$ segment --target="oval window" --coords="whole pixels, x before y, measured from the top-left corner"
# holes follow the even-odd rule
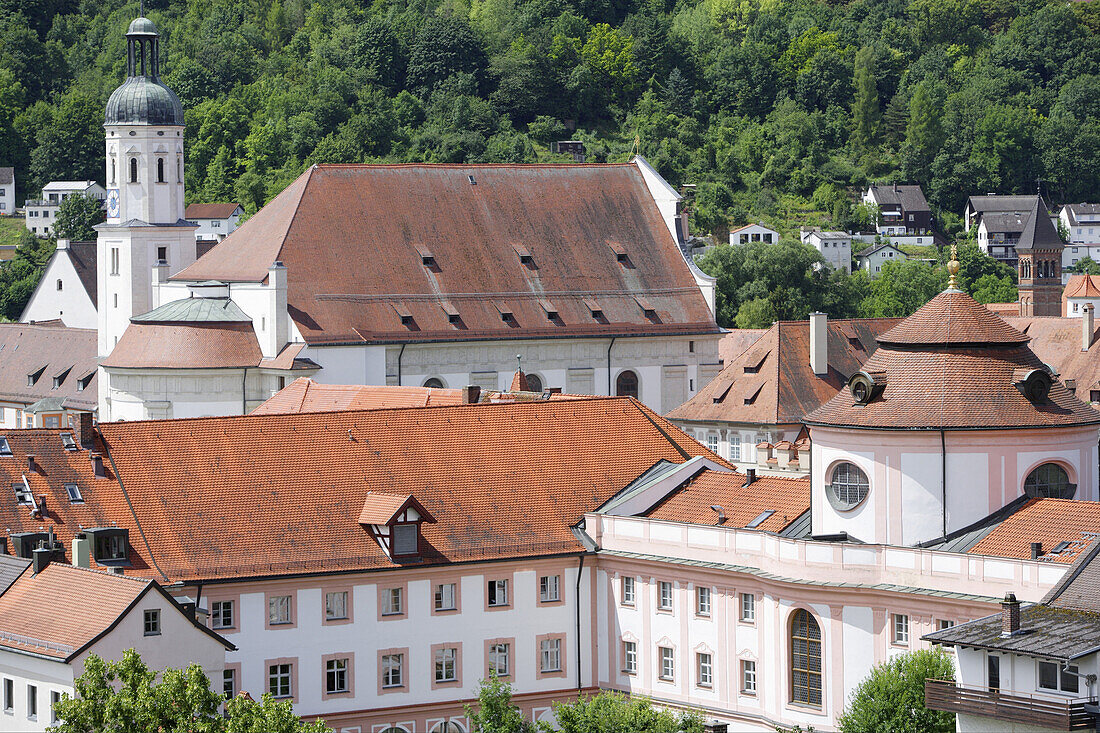
[[[860,504],[866,497],[869,491],[869,481],[867,476],[860,468],[849,462],[842,462],[834,467],[830,480],[826,487],[829,500],[833,507],[842,511],[849,510]]]
[[[1064,468],[1054,463],[1046,463],[1039,466],[1030,473],[1025,481],[1024,492],[1027,496],[1039,498],[1055,498],[1072,499],[1076,492],[1076,484],[1070,483],[1068,474]]]

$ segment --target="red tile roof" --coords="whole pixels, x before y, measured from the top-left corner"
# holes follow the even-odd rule
[[[1100,276],[1095,276],[1087,274],[1072,274],[1063,289],[1063,300],[1073,297],[1088,298],[1100,298]]]
[[[525,392],[529,391],[529,388],[526,376],[521,370],[517,370],[513,378],[509,391],[514,392]]]
[[[359,516],[358,523],[368,525],[384,525],[390,523],[407,505],[411,505],[419,512],[426,521],[434,522],[434,518],[419,504],[411,494],[396,494],[381,492],[368,491]]]
[[[1071,563],[1077,558],[1080,552],[1096,539],[1096,535],[1100,530],[1100,502],[1057,499],[1033,499],[998,525],[969,551],[970,553],[1015,558],[1031,558],[1031,542],[1041,542],[1043,546],[1043,560],[1061,563]],[[1066,550],[1057,554],[1051,554],[1051,550],[1061,542],[1071,543]]]
[[[358,521],[368,491],[414,496],[437,521],[424,527],[425,563],[456,562],[582,551],[570,527],[663,458],[678,463],[698,454],[725,463],[637,401],[627,398],[591,398],[445,407],[114,423],[100,425],[115,466],[123,477],[134,515],[124,501],[107,497],[111,518],[130,530],[131,544],[145,566],[154,561],[171,580],[260,576],[395,567]],[[138,517],[152,555],[141,540],[133,516]],[[0,492],[0,506],[14,502]]]
[[[727,519],[721,526],[730,527],[744,527],[766,511],[775,512],[755,528],[763,531],[780,532],[810,508],[810,477],[793,478],[774,476],[759,477],[748,487],[744,486],[745,476],[739,473],[706,470],[672,493],[645,514],[649,518],[695,524],[718,525],[718,513],[710,508],[715,505],[722,507]]]
[[[1087,402],[1091,400],[1090,391],[1100,389],[1100,321],[1096,322],[1088,351],[1081,351],[1083,322],[1081,318],[1037,317],[1015,317],[1005,319],[1012,325],[1030,337],[1029,347],[1044,363],[1053,366],[1063,384],[1073,383],[1071,390],[1080,400]]]
[[[241,208],[239,204],[235,203],[210,203],[202,204],[198,203],[187,206],[183,217],[188,220],[201,219],[226,219],[233,215],[234,212]]]
[[[961,291],[946,289],[896,326],[878,337],[879,344],[929,345],[934,344],[1022,344],[1027,342],[1027,336],[1010,326],[1002,319]]]
[[[307,342],[313,344],[399,342],[626,334],[717,333],[718,328],[687,264],[636,165],[336,165],[314,166],[216,247],[172,279],[262,282],[274,260],[287,264],[289,312]],[[643,295],[657,312],[649,318],[634,299]],[[506,303],[513,316],[505,322],[495,302]],[[595,319],[585,302],[598,302],[603,315]],[[620,245],[628,255],[622,263],[609,245]],[[433,263],[424,265],[422,249],[430,245]],[[532,257],[525,264],[516,252],[522,246]],[[412,317],[403,319],[394,307],[400,305]],[[556,318],[547,317],[546,302],[552,303]],[[458,315],[450,318],[443,308],[448,303]]]
[[[308,378],[299,378],[288,385],[252,411],[253,415],[335,411],[464,404],[464,389],[393,386],[334,385],[318,383]]]
[[[820,376],[814,374],[809,362],[809,323],[784,321],[775,324],[741,354],[727,364],[713,380],[685,403],[667,415],[671,420],[772,424],[795,424],[801,422],[804,416],[832,398],[878,347],[874,337],[898,323],[900,319],[855,319],[828,321],[828,374]]]
[[[68,328],[58,322],[34,324],[8,323],[0,324],[0,401],[30,404],[47,397],[62,397],[66,407],[92,412],[97,406],[97,335],[94,329]],[[37,374],[42,370],[33,385],[28,384],[28,375]],[[52,383],[55,376],[63,376],[60,386],[55,388]],[[81,391],[80,380],[91,377],[86,387]]]
[[[128,327],[108,357],[103,362],[101,366],[119,368],[141,368],[154,367],[168,369],[207,368],[234,368],[258,366],[263,356],[252,325],[246,322],[168,323],[143,323],[133,322]]]
[[[723,363],[729,363],[741,355],[767,333],[769,329],[733,329],[723,336],[719,343],[719,356]]]

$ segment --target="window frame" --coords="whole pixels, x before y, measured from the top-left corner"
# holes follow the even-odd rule
[[[740,694],[753,696],[757,696],[757,664],[756,660],[741,659],[740,662]]]
[[[514,637],[485,640],[485,672],[488,677],[495,674],[497,678],[506,680],[513,678],[515,665],[514,661],[515,641]],[[498,665],[502,658],[503,653],[503,672]]]
[[[405,620],[408,616],[408,600],[407,583],[378,586],[378,621]],[[393,603],[395,596],[395,592],[399,607],[395,610]]]
[[[1036,688],[1039,692],[1071,695],[1080,696],[1080,682],[1079,678],[1064,671],[1063,665],[1056,661],[1036,659]],[[1044,666],[1050,666],[1054,668],[1055,679],[1053,687],[1043,686],[1043,672]],[[1072,671],[1079,673],[1080,669],[1078,665],[1068,665]],[[1072,685],[1067,685],[1067,680],[1072,680]]]
[[[621,649],[623,662],[621,671],[625,674],[634,675],[638,674],[638,662],[637,641],[624,639],[621,642]]]
[[[541,678],[548,677],[564,677],[566,673],[565,651],[565,634],[545,634],[536,637],[537,669],[537,677]],[[550,665],[556,661],[556,667]]]
[[[337,625],[351,623],[353,620],[353,591],[350,586],[346,587],[341,586],[339,587],[324,587],[322,590],[322,620],[325,625]],[[331,596],[336,597],[343,594],[343,616],[329,616],[330,607],[329,598]]]
[[[675,651],[673,647],[658,645],[657,666],[658,680],[666,682],[675,682]]]
[[[145,609],[143,612],[143,636],[147,637],[152,636],[158,636],[162,634],[161,617],[161,609],[156,608],[152,609]]]
[[[709,689],[714,687],[714,664],[712,652],[697,651],[695,656],[696,658],[696,686]]]
[[[550,605],[563,603],[561,591],[561,574],[539,575],[539,592],[538,601],[540,605]]]
[[[485,598],[486,610],[497,610],[511,607],[510,581],[512,577],[494,577],[485,579],[485,585],[486,593]],[[503,595],[503,600],[500,599],[500,595]]]
[[[450,614],[459,612],[460,608],[460,584],[458,580],[450,582],[434,583],[432,590],[432,614]],[[442,589],[449,586],[451,589],[451,607],[441,607],[439,604],[443,602],[443,597]]]
[[[620,579],[620,605],[634,607],[636,604],[636,577],[629,575],[623,575]]]
[[[409,648],[396,648],[382,649],[378,651],[378,669],[377,682],[379,695],[408,691],[408,676],[406,672],[407,667],[406,663],[409,657]],[[387,684],[386,680],[388,676],[392,677],[393,666],[387,667],[387,659],[396,659],[396,669],[400,679],[398,684],[393,684],[392,680]],[[392,660],[388,664],[393,665]]]
[[[713,604],[712,599],[712,590],[710,586],[706,586],[701,585],[695,587],[695,616],[706,618],[711,618]]]
[[[891,613],[891,641],[894,646],[908,646],[910,641],[910,623],[908,614]]]
[[[353,652],[340,652],[322,656],[321,662],[322,682],[322,699],[328,699],[332,697],[348,697],[354,695],[354,671],[355,665]],[[334,689],[330,683],[338,681],[343,678],[343,689]],[[343,668],[334,666],[343,663]]]
[[[265,628],[269,630],[293,628],[296,626],[296,605],[294,592],[281,591],[270,591],[265,594]],[[283,599],[287,599],[287,613],[286,620],[279,620],[273,621],[273,603]]]
[[[790,704],[822,710],[824,702],[824,672],[823,668],[824,652],[823,635],[820,624],[814,616],[806,608],[797,608],[790,616],[787,624],[789,685],[788,692]],[[797,682],[799,673],[805,675],[805,684],[801,685]],[[798,641],[803,641],[805,652],[800,655]],[[805,699],[799,699],[799,691],[805,689]],[[805,659],[804,663],[799,667],[799,655]],[[817,670],[815,670],[813,660],[816,655]],[[805,630],[804,635],[798,632]]]
[[[432,688],[461,686],[461,642],[445,642],[431,645],[431,680]],[[441,668],[445,675],[449,664],[451,676],[440,678]]]
[[[847,512],[852,511],[864,504],[871,492],[871,483],[867,472],[853,461],[849,460],[839,460],[831,466],[828,473],[829,479],[825,485],[825,493],[829,502],[833,509],[839,512]],[[838,484],[838,473],[844,470],[844,475],[842,484]],[[852,500],[851,492],[856,492],[856,500]]]
[[[211,599],[210,604],[211,611],[210,616],[211,629],[218,631],[219,633],[227,631],[233,631],[237,629],[237,604],[238,598],[223,598]],[[224,621],[227,606],[229,619],[231,623],[230,625],[217,625]]]
[[[741,623],[752,624],[756,623],[755,593],[749,593],[743,592],[739,594],[739,609],[738,618]]]
[[[658,581],[657,586],[657,608],[658,612],[670,613],[674,611],[675,601],[674,587],[672,581]]]
[[[297,658],[286,657],[265,660],[264,664],[266,683],[264,689],[270,693],[275,699],[297,701],[298,696],[297,673],[298,669]],[[281,685],[284,680],[286,682],[288,694],[282,694],[283,689]],[[280,685],[277,689],[278,694],[272,691],[272,685],[273,681]],[[272,671],[277,668],[276,672]]]

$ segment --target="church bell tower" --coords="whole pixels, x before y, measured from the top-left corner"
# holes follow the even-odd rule
[[[1019,316],[1036,316],[1062,316],[1061,296],[1062,292],[1062,259],[1064,244],[1053,223],[1046,205],[1041,196],[1037,195],[1034,207],[1017,243],[1018,269]]]

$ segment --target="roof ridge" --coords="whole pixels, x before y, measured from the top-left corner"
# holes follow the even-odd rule
[[[406,163],[392,164],[370,163],[329,163],[312,165],[309,170],[318,169],[364,169],[368,168],[379,169],[420,168],[460,170],[469,168],[494,169],[583,168],[607,169],[612,168],[634,168],[635,166],[631,161],[621,163],[481,163],[469,164],[447,163]]]
[[[118,579],[122,579],[137,583],[143,586],[155,582],[153,578],[145,578],[114,573],[65,563],[51,562],[45,569],[55,568],[89,573],[108,578]]]

